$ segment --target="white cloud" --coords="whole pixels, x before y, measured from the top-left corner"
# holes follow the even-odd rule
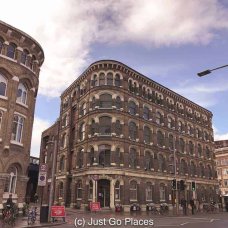
[[[228,140],[228,133],[220,133],[218,129],[213,125],[214,136],[214,140]]]
[[[41,0],[37,1],[23,0],[19,1],[7,0],[0,0],[1,8],[4,8],[1,12],[0,19],[30,34],[40,42],[45,52],[45,62],[42,68],[40,76],[40,88],[39,92],[44,95],[54,97],[59,95],[81,72],[84,67],[88,65],[89,59],[89,54],[93,43],[98,42],[106,43],[135,42],[148,46],[163,46],[193,44],[208,44],[211,40],[217,36],[217,30],[228,29],[228,13],[218,0],[206,0],[202,1],[194,0],[190,1],[176,0],[171,1],[163,0],[150,1],[146,0],[136,1],[123,0],[119,1],[113,0],[96,0],[92,1],[74,0],[61,0],[49,1]]]
[[[33,129],[32,140],[31,151],[31,155],[34,156],[39,157],[40,152],[40,148],[41,136],[42,132],[47,129],[51,125],[49,121],[41,119],[37,117],[35,117],[34,120]]]

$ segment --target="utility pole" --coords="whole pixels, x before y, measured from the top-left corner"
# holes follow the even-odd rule
[[[179,213],[179,200],[178,191],[177,176],[176,157],[176,147],[175,142],[176,144],[175,136],[174,138],[174,177],[176,181],[175,192],[176,194],[175,195],[176,201],[175,199],[176,207],[176,215],[180,214]]]

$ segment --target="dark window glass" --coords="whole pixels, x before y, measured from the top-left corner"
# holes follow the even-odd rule
[[[150,143],[151,133],[150,129],[148,128],[150,127],[145,126],[144,129],[144,140],[146,143]]]
[[[107,78],[107,85],[113,85],[113,74],[112,73],[108,73]]]
[[[137,136],[137,127],[135,123],[134,122],[130,122],[129,127],[129,137],[134,140],[136,140]]]
[[[145,106],[143,110],[143,118],[147,120],[149,120],[149,108]]]
[[[129,112],[131,115],[135,115],[137,111],[137,107],[134,101],[130,101],[129,104]]]
[[[112,108],[112,95],[108,94],[103,94],[101,95],[100,96],[100,107],[103,108]]]
[[[158,131],[157,134],[157,142],[159,146],[163,146],[164,144],[164,136],[162,132],[160,131]]]
[[[136,149],[135,148],[131,148],[130,150],[129,159],[129,164],[131,168],[136,168],[137,164],[137,158]]]
[[[100,87],[101,85],[105,85],[105,74],[104,73],[100,73],[99,78],[99,83]]]
[[[121,75],[117,74],[115,76],[115,86],[119,86],[117,87],[121,86],[120,76]]]
[[[111,126],[112,118],[110,117],[103,116],[105,117],[100,117],[99,120],[99,133],[102,135],[110,135],[111,133]]]
[[[15,44],[11,43],[10,43],[7,49],[7,56],[10,58],[14,59],[15,58],[16,46]]]

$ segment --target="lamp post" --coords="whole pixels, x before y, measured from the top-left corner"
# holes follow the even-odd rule
[[[175,182],[175,197],[176,201],[175,199],[176,207],[176,215],[180,214],[179,213],[179,201],[178,190],[177,185],[178,187],[177,182],[177,172],[176,157],[176,147],[175,145],[176,141],[174,137],[174,177],[176,181]]]
[[[228,67],[228,65],[224,65],[213,69],[208,69],[204,71],[198,73],[196,74],[200,77],[210,74],[212,71],[227,67]]]

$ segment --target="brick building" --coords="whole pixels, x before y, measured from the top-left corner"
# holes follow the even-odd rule
[[[21,206],[25,199],[26,187],[28,179],[27,170],[29,164],[32,129],[34,116],[34,110],[39,80],[39,76],[40,68],[44,60],[44,54],[40,45],[33,38],[21,31],[1,21],[0,22],[0,204],[6,201],[10,193],[12,194],[13,200]]]
[[[52,127],[43,133],[40,157],[41,162],[49,161],[46,149],[46,139],[58,135],[57,162],[55,196],[55,202],[82,208],[86,207],[90,201],[99,201],[102,207],[114,208],[116,204],[121,204],[127,212],[133,204],[138,204],[141,210],[145,210],[147,204],[154,203],[159,204],[164,202],[171,204],[172,192],[171,183],[174,177],[174,150],[176,155],[177,181],[183,180],[186,186],[184,191],[180,191],[179,197],[189,199],[193,196],[202,202],[216,201],[216,189],[217,185],[215,169],[212,122],[212,113],[205,109],[148,78],[120,62],[109,60],[102,60],[94,63],[87,68],[83,74],[61,94],[61,107],[58,130],[51,131]],[[194,195],[191,187],[192,182],[196,182],[196,192]]]
[[[220,195],[223,206],[224,206],[227,201],[228,204],[228,140],[222,140],[218,141],[215,141],[215,156],[217,167],[218,180],[219,182]]]

